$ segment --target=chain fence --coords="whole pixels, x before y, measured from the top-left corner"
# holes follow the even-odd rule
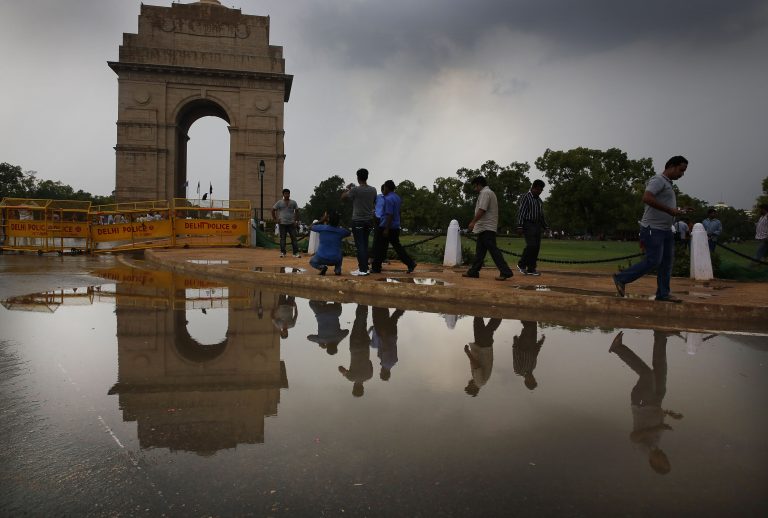
[[[541,258],[540,256],[536,261],[541,262],[559,264],[594,264],[616,262],[630,259],[645,256],[643,252],[635,254],[612,258],[591,260],[570,260],[562,259],[564,260]],[[522,257],[522,254],[516,253],[500,248],[499,249],[502,253],[516,257]],[[475,242],[478,240],[473,236],[466,234],[464,236]]]
[[[747,255],[732,248],[720,243],[716,243],[716,246],[724,249],[738,256],[748,260],[756,264],[764,265],[768,265],[768,262],[759,260],[753,257]]]

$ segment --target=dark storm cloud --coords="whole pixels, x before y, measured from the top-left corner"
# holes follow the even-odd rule
[[[700,0],[696,2],[673,0],[622,1],[618,0],[392,0],[385,2],[341,1],[312,3],[307,12],[304,35],[312,45],[340,54],[349,66],[379,66],[392,55],[411,56],[413,63],[429,67],[437,66],[457,52],[470,51],[477,41],[491,30],[506,29],[515,33],[540,37],[554,46],[553,50],[558,56],[601,51],[644,40],[693,45],[704,48],[747,37],[768,24],[768,11],[763,0]]]

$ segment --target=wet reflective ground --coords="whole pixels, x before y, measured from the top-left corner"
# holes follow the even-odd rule
[[[553,323],[432,314],[292,298],[278,292],[223,285],[161,272],[133,270],[101,261],[98,281],[79,271],[91,283],[62,282],[46,292],[13,291],[0,308],[0,514],[5,515],[214,515],[407,516],[732,514],[764,516],[768,508],[768,419],[768,338],[757,336],[678,334],[629,329],[568,329]]]

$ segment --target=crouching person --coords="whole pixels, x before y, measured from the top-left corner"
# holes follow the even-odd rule
[[[349,230],[339,227],[339,214],[333,210],[330,214],[326,212],[318,223],[313,224],[309,229],[313,232],[318,232],[319,244],[315,254],[310,260],[310,265],[319,271],[319,275],[325,275],[329,266],[333,266],[335,275],[341,275],[343,258],[342,249],[342,240],[352,234]]]

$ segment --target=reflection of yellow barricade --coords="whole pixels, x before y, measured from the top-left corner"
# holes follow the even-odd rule
[[[171,216],[167,201],[145,201],[97,206],[92,209],[90,215],[91,222],[89,250],[94,253],[163,247],[169,247],[173,245],[173,238]]]
[[[228,246],[247,246],[249,242],[249,221],[251,208],[249,200],[210,200],[174,199],[174,230],[175,246],[193,247]]]

